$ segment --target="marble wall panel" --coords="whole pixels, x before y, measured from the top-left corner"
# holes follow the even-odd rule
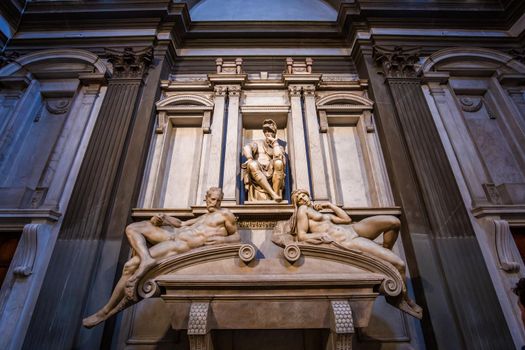
[[[333,126],[328,129],[330,140],[330,145],[332,149],[333,163],[333,167],[335,174],[334,178],[337,195],[340,203],[348,207],[366,207],[371,206],[371,202],[367,177],[367,170],[363,161],[363,154],[357,129],[355,126]]]
[[[163,198],[161,206],[168,208],[184,208],[193,205],[196,190],[195,186],[199,168],[203,133],[200,127],[178,127],[172,129],[170,144],[170,148],[167,155],[168,162],[166,166],[166,173],[162,175],[165,180],[163,187]]]

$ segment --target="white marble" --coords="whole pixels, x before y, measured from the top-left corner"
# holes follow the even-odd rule
[[[354,126],[335,126],[329,128],[330,141],[333,149],[335,174],[336,186],[339,192],[339,196],[343,205],[349,207],[366,207],[371,206],[371,202],[367,177],[367,170],[363,161],[363,155],[357,128]]]
[[[170,148],[167,156],[168,158],[162,191],[165,194],[162,202],[162,207],[169,208],[184,208],[188,207],[194,203],[195,190],[192,185],[199,169],[202,139],[202,132],[201,128],[193,127],[180,127],[174,128],[170,136]]]

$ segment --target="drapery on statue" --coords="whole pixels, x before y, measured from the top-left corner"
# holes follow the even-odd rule
[[[265,119],[262,126],[265,140],[255,140],[243,147],[243,154],[247,160],[241,165],[243,181],[248,194],[248,201],[274,200],[279,203],[282,199],[283,195],[285,172],[285,156],[283,148],[276,137],[277,127],[276,123],[271,119]]]
[[[285,231],[283,235],[274,235],[272,239],[277,245],[284,245],[296,241],[314,244],[332,244],[343,249],[359,253],[365,253],[388,262],[396,268],[405,282],[400,301],[396,302],[397,307],[413,316],[418,318],[422,318],[422,308],[409,298],[406,289],[406,267],[404,261],[391,251],[399,233],[400,221],[396,217],[388,215],[379,215],[366,218],[356,223],[351,224],[352,220],[344,210],[330,202],[312,204],[308,191],[299,189],[293,191],[291,197],[294,208],[294,212],[289,221],[285,223],[283,227],[275,228]],[[383,242],[382,246],[373,241],[383,233]],[[320,213],[321,209],[331,209],[336,215]],[[292,236],[286,235],[288,231]]]
[[[225,243],[235,243],[240,241],[240,236],[237,230],[236,218],[231,211],[220,207],[223,194],[221,189],[217,187],[211,187],[206,194],[206,205],[208,213],[196,218],[183,222],[175,218],[162,215],[156,215],[149,220],[130,224],[125,230],[131,245],[137,254],[124,265],[122,275],[117,283],[111,296],[106,305],[94,314],[82,320],[84,327],[91,328],[104,321],[113,315],[136,302],[134,295],[128,290],[136,288],[136,284],[148,269],[156,265],[163,258],[187,252],[195,248],[210,245]],[[148,250],[147,241],[154,245]]]

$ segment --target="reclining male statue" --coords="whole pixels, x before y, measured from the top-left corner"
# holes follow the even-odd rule
[[[82,320],[85,328],[92,328],[135,302],[126,293],[126,288],[131,286],[135,288],[134,284],[152,267],[156,265],[163,258],[187,252],[194,248],[215,244],[240,242],[240,237],[236,225],[236,218],[231,211],[220,207],[223,194],[221,188],[213,187],[206,192],[206,205],[208,213],[196,218],[183,222],[177,219],[161,215],[155,216],[150,220],[130,224],[125,230],[131,245],[137,254],[125,263],[122,274],[107,304],[94,314]],[[148,250],[147,241],[154,245]]]

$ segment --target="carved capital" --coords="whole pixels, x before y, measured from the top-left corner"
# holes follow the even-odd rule
[[[290,96],[291,97],[300,97],[301,95],[301,87],[296,85],[292,85],[294,86],[289,86],[288,88]]]
[[[226,96],[226,94],[228,90],[227,86],[219,85],[218,85],[214,87],[214,96]]]
[[[122,50],[109,49],[105,49],[107,59],[113,66],[113,78],[142,78],[153,61],[154,56],[153,53],[153,47],[149,47],[141,50],[135,51],[131,47],[127,47]]]
[[[420,48],[405,48],[398,46],[391,48],[382,47],[377,45],[373,47],[373,58],[376,63],[381,65],[384,73],[387,77],[400,78],[407,78],[416,76],[419,65],[419,54]]]
[[[315,96],[315,86],[311,85],[305,85],[307,86],[303,86],[302,88],[304,96]]]
[[[240,96],[241,89],[240,86],[232,85],[234,86],[228,86],[228,94],[230,97],[233,96]]]

